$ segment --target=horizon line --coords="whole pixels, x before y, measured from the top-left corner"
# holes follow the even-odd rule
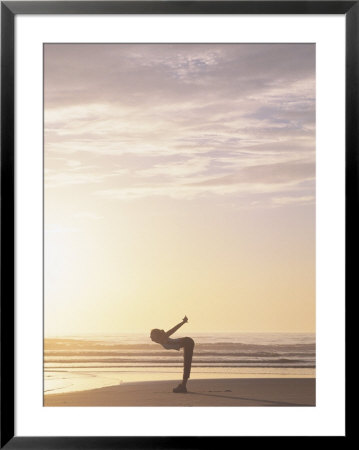
[[[316,334],[316,330],[312,331],[191,331],[192,334]],[[97,337],[101,336],[105,337],[114,336],[118,336],[122,334],[132,334],[143,335],[147,332],[135,331],[121,331],[123,332],[111,333],[73,333],[46,335],[43,336],[44,339],[66,337],[77,337],[92,336]],[[182,332],[177,334],[183,334]]]

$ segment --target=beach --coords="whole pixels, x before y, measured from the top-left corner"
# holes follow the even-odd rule
[[[164,382],[170,380],[178,380],[182,377],[183,363],[183,351],[166,350],[157,344],[151,342],[147,334],[122,333],[108,336],[75,336],[64,338],[59,337],[45,339],[44,366],[44,395],[93,390],[113,386],[121,386],[136,382]],[[196,343],[192,361],[191,382],[199,380],[241,379],[258,378],[262,379],[303,378],[315,378],[315,335],[307,333],[230,333],[197,334],[191,334]]]
[[[199,406],[203,407],[216,406],[292,406],[296,407],[303,406],[315,406],[315,378],[237,378],[233,379],[200,379],[190,380],[187,386],[188,392],[184,394],[176,394],[172,392],[172,388],[177,385],[179,381],[158,381],[132,382],[83,391],[48,394],[44,395],[44,406],[127,406],[177,406],[188,407]]]

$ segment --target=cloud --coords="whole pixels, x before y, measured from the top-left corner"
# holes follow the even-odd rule
[[[106,179],[113,175],[108,173],[89,172],[69,171],[66,172],[53,169],[46,169],[45,174],[45,184],[46,188],[55,188],[71,186],[76,185],[85,185],[101,183]]]
[[[206,100],[219,96],[225,99],[247,95],[251,93],[257,94],[269,88],[282,87],[286,89],[289,84],[313,76],[315,65],[315,46],[311,44],[235,44],[110,44],[106,45],[66,44],[46,44],[45,49],[45,94],[46,106],[90,103],[94,100],[128,105],[156,103],[166,100],[181,102],[186,101],[197,94]],[[215,84],[216,91],[207,89]]]
[[[211,162],[211,158],[204,156],[195,158],[190,157],[187,159],[180,161],[167,163],[157,164],[150,168],[137,171],[135,176],[144,177],[155,177],[162,176],[168,178],[183,178],[197,175],[204,172],[208,169]]]
[[[303,196],[297,197],[299,196],[283,197],[277,197],[272,200],[273,204],[281,206],[285,205],[302,204],[314,204],[315,202],[315,196],[313,195],[306,195],[308,196]]]
[[[270,174],[270,171],[264,170],[269,177],[270,181],[264,177],[262,178],[258,172],[256,177],[252,177],[245,173],[243,177],[239,175],[212,179],[189,184],[172,180],[169,182],[158,182],[154,184],[126,186],[109,189],[103,189],[95,191],[95,195],[103,198],[119,200],[130,200],[154,197],[167,197],[175,199],[193,199],[197,197],[203,197],[211,195],[224,196],[232,195],[241,196],[253,196],[257,194],[263,194],[268,196],[268,200],[272,201],[273,194],[281,194],[276,204],[284,205],[289,203],[290,194],[297,196],[298,192],[312,190],[311,186],[307,187],[303,184],[313,179],[311,175],[294,170],[292,177],[289,171],[285,174],[277,172],[277,176]],[[302,199],[314,196],[303,196]],[[282,196],[284,192],[287,196]]]
[[[267,185],[289,183],[291,184],[314,178],[315,174],[315,165],[312,163],[306,163],[293,161],[283,163],[251,166],[247,167],[236,173],[217,178],[213,178],[193,184],[196,186],[219,186],[235,184],[263,184]]]
[[[127,201],[131,200],[155,197],[166,197],[180,200],[186,199],[191,200],[197,197],[204,197],[210,195],[224,196],[233,195],[245,195],[264,194],[268,195],[268,199],[272,201],[272,194],[296,192],[296,182],[286,182],[270,185],[258,182],[259,183],[225,184],[214,185],[212,184],[192,186],[176,184],[144,186],[138,186],[99,190],[94,193],[96,196],[114,200],[123,200]],[[284,205],[290,202],[282,200],[275,203]],[[287,200],[291,197],[279,197]]]
[[[79,185],[87,187],[88,196],[94,192],[93,185],[98,186],[95,197],[127,200],[163,196],[179,199],[190,199],[211,195],[247,195],[249,203],[256,204],[256,193],[265,193],[268,203],[273,204],[273,195],[277,195],[276,205],[287,205],[290,198],[308,198],[314,195],[314,187],[309,183],[315,176],[315,46],[311,44],[128,44],[46,44],[45,49],[45,114],[46,188],[57,189]]]

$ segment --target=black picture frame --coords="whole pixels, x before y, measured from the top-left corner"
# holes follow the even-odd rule
[[[14,255],[14,161],[15,157],[14,136],[14,49],[15,16],[21,14],[280,14],[334,14],[345,15],[346,23],[346,138],[346,237],[346,306],[355,299],[357,271],[354,259],[359,249],[358,242],[359,221],[357,212],[358,206],[359,104],[359,1],[174,1],[150,1],[1,1],[1,75],[2,79],[1,94],[1,287],[1,448],[13,449],[115,449],[204,448],[208,446],[227,445],[238,445],[238,437],[85,437],[37,437],[15,436],[14,431],[15,414],[14,395],[14,296],[15,292]],[[349,422],[346,416],[346,433],[344,437],[349,437]],[[348,341],[348,316],[346,312],[346,341]],[[348,411],[348,399],[346,395],[346,411]]]

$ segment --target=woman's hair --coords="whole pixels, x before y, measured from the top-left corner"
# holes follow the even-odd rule
[[[159,329],[152,329],[150,335],[151,339],[156,342],[162,337],[163,333],[163,331]]]

